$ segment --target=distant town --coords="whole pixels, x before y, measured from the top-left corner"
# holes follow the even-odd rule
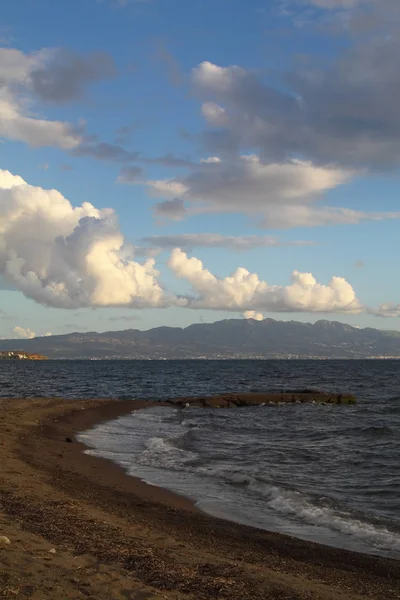
[[[95,357],[88,355],[77,356],[73,357],[69,356],[57,356],[51,360],[89,360],[93,361],[114,360],[141,360],[152,361],[185,360],[214,360],[218,361],[235,360],[317,360],[321,361],[328,360],[360,360],[360,358],[367,360],[400,360],[400,356],[396,355],[383,355],[363,357],[356,356],[352,357],[335,356],[323,357],[316,355],[286,354],[256,355],[243,354],[223,355],[213,355],[195,356],[191,355],[167,356],[131,355],[122,356],[113,354],[100,357]],[[19,351],[0,352],[0,360],[49,360],[49,357],[38,354],[31,354]]]
[[[46,356],[40,354],[30,353],[22,351],[2,351],[0,354],[0,360],[47,360]]]

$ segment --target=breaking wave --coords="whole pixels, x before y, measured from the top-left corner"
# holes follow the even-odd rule
[[[399,434],[392,419],[386,422],[355,414],[341,424],[343,413],[335,410],[321,413],[318,407],[292,406],[286,410],[254,409],[227,411],[214,411],[190,409],[182,411],[161,407],[137,411],[112,423],[107,423],[81,435],[81,440],[93,449],[88,452],[111,459],[126,468],[129,474],[136,475],[155,485],[160,485],[194,498],[203,509],[216,515],[332,545],[400,558],[400,486],[396,475]]]

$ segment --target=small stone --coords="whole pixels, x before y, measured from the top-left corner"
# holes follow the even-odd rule
[[[0,546],[4,546],[12,544],[9,538],[5,536],[0,536]]]
[[[48,551],[50,554],[56,554],[56,549],[53,548]]]

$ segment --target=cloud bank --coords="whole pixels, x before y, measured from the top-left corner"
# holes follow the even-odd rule
[[[148,254],[149,247],[135,248],[126,242],[119,228],[115,212],[110,209],[98,209],[88,201],[75,207],[60,192],[29,185],[19,176],[3,170],[0,174],[0,274],[17,290],[41,304],[57,308],[72,309],[91,307],[155,308],[173,306],[191,309],[209,309],[239,312],[246,318],[261,319],[264,312],[299,312],[355,314],[365,311],[380,316],[394,317],[400,315],[399,305],[384,304],[376,309],[367,309],[362,305],[350,283],[340,277],[332,277],[328,284],[319,283],[311,273],[302,273],[295,270],[288,285],[270,285],[256,274],[240,266],[228,277],[220,278],[207,269],[198,258],[190,256],[180,248],[171,248],[174,242],[186,240],[186,246],[239,248],[243,249],[280,244],[280,239],[267,236],[248,236],[238,237],[209,234],[194,234],[187,236],[159,236],[157,245],[172,249],[168,263],[169,271],[188,285],[188,292],[178,296],[164,291],[159,281],[159,275],[153,256],[139,263],[134,257]],[[157,243],[157,236],[146,238],[146,242]]]
[[[355,314],[362,312],[363,308],[350,284],[342,278],[333,277],[327,286],[317,282],[311,273],[301,273],[295,270],[292,275],[292,283],[287,286],[270,286],[264,281],[260,280],[258,275],[240,267],[230,276],[223,279],[218,278],[206,268],[200,260],[194,257],[189,258],[186,253],[179,249],[175,249],[172,253],[169,262],[169,266],[177,277],[189,282],[195,295],[185,298],[182,305],[191,308],[203,308],[219,310],[244,311],[293,312],[329,312]]]
[[[171,179],[148,181],[147,185],[150,193],[153,197],[163,196],[164,200],[155,205],[155,215],[177,220],[188,215],[209,212],[228,213],[243,213],[258,219],[258,224],[265,227],[282,229],[294,227],[311,227],[336,224],[354,224],[364,221],[371,221],[392,218],[400,218],[400,211],[391,213],[358,211],[342,207],[336,207],[320,204],[324,193],[349,181],[352,175],[352,171],[330,166],[321,166],[295,159],[280,163],[263,163],[258,155],[242,155],[238,159],[225,161],[220,159],[205,160],[191,169],[188,175]]]
[[[400,108],[397,100],[400,88],[400,73],[393,57],[398,55],[400,46],[399,35],[364,36],[335,60],[322,66],[310,63],[281,75],[278,84],[265,81],[262,75],[236,65],[222,66],[205,61],[193,70],[192,79],[194,93],[202,102],[202,113],[209,128],[204,135],[204,144],[219,155],[236,155],[241,148],[255,148],[264,162],[279,163],[300,156],[314,163],[340,165],[346,169],[380,169],[397,168],[400,164]]]
[[[324,197],[331,191],[357,177],[365,176],[369,173],[396,171],[400,165],[400,105],[397,100],[400,94],[400,72],[394,59],[400,53],[399,28],[400,6],[397,1],[385,0],[382,12],[376,2],[369,2],[371,27],[364,35],[351,34],[364,14],[360,2],[345,0],[308,0],[313,4],[328,9],[351,9],[351,22],[347,21],[346,35],[350,33],[349,42],[337,56],[322,63],[313,63],[311,58],[280,74],[268,74],[233,65],[223,66],[205,61],[193,69],[191,77],[193,94],[199,99],[206,129],[197,140],[210,157],[187,165],[188,173],[173,178],[146,182],[150,195],[162,199],[153,208],[157,217],[179,220],[192,215],[209,212],[246,214],[257,219],[258,225],[270,228],[310,227],[399,218],[400,212],[371,212],[328,204]]]
[[[368,309],[368,313],[374,316],[386,318],[395,318],[400,317],[400,304],[388,303],[383,303],[377,307]]]

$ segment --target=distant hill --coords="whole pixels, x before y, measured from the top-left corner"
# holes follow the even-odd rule
[[[383,331],[370,328],[361,329],[337,322],[321,320],[313,324],[293,321],[287,322],[268,319],[261,321],[237,319],[230,319],[208,324],[195,324],[186,328],[160,327],[145,331],[131,329],[126,331],[76,333],[36,338],[28,340],[0,340],[0,350],[18,350],[46,355],[50,358],[94,358],[98,359],[113,358],[143,359],[204,358],[345,358],[400,357],[400,332]]]

